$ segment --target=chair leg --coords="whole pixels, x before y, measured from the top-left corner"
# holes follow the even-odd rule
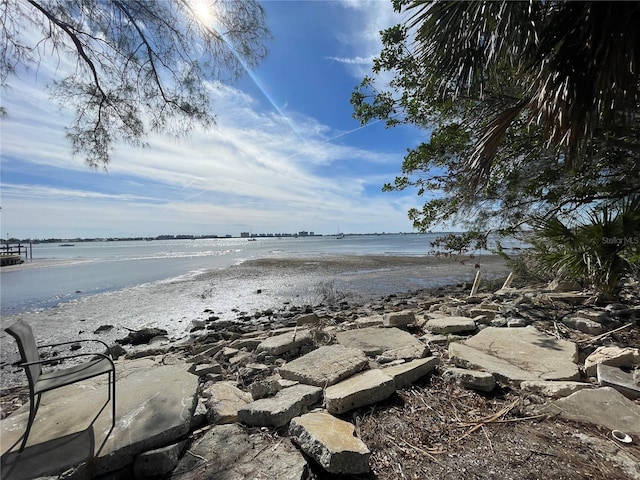
[[[116,427],[115,426],[116,410],[116,377],[115,370],[111,373],[109,373],[109,378],[112,382],[112,391],[111,393],[112,397],[111,399],[112,403],[112,428]]]
[[[19,450],[21,452],[23,451],[26,445],[30,431],[40,404],[41,395],[37,394],[34,398],[33,395],[30,399],[30,408],[28,422],[21,446]]]

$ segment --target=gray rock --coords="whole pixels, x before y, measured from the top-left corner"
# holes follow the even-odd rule
[[[355,429],[352,424],[336,418],[325,412],[313,412],[294,418],[291,422],[289,429],[289,434],[291,438],[303,451],[317,462],[329,473],[346,475],[350,474],[355,475],[369,472],[369,464],[370,452],[364,443],[354,435]]]
[[[585,388],[590,388],[593,386],[588,383],[573,381],[552,381],[536,380],[534,381],[523,381],[520,385],[520,387],[523,391],[535,393],[546,397],[557,398],[563,398]]]
[[[390,377],[394,380],[394,385],[396,389],[404,388],[404,387],[413,383],[419,379],[432,372],[440,362],[439,358],[434,356],[430,357],[417,359],[401,364],[383,368],[382,372]]]
[[[301,346],[313,343],[313,336],[310,330],[294,330],[294,331],[272,336],[262,341],[258,346],[256,350],[259,351],[263,351],[270,355],[279,355],[300,348]]]
[[[360,349],[348,348],[341,345],[330,345],[321,347],[280,367],[279,372],[281,377],[288,380],[293,380],[312,385],[323,387],[333,384],[362,370],[368,366],[368,359]]]
[[[424,327],[435,334],[444,334],[466,332],[473,332],[477,329],[476,324],[472,318],[456,316],[440,318],[433,318],[427,321]]]
[[[612,345],[610,346],[600,346],[591,354],[586,358],[584,366],[586,374],[591,377],[595,376],[597,372],[597,364],[603,364],[613,366],[630,368],[635,366],[640,365],[640,348],[620,347]]]
[[[393,378],[385,374],[379,369],[365,371],[355,375],[334,385],[327,387],[324,394],[325,406],[328,412],[338,414],[383,400],[387,398],[395,392],[395,386]]]
[[[233,384],[229,382],[217,382],[206,388],[201,394],[206,397],[207,415],[209,423],[220,424],[235,423],[238,419],[238,410],[253,400],[250,394],[242,391]]]
[[[539,379],[548,380],[579,380],[579,371],[576,363],[578,358],[577,346],[572,342],[556,338],[539,331],[533,326],[516,329],[487,328],[464,342],[467,346],[508,362],[524,371],[531,373]],[[521,380],[533,380],[537,378],[524,378]],[[484,370],[495,373],[488,369]]]
[[[359,349],[367,355],[372,356],[381,355],[389,351],[387,362],[394,359],[413,358],[421,358],[429,353],[428,346],[421,342],[408,332],[393,327],[384,329],[373,327],[364,328],[339,332],[336,333],[336,338],[339,344],[349,348]]]
[[[630,372],[626,372],[619,368],[603,364],[597,364],[597,378],[600,385],[613,387],[628,398],[634,400],[640,398],[640,383],[635,380],[634,374]]]
[[[292,418],[301,414],[304,408],[319,402],[322,395],[322,389],[314,386],[301,384],[282,389],[273,397],[260,399],[246,405],[239,409],[238,416],[239,420],[243,423],[254,426],[267,426],[280,427],[286,425]]]
[[[184,450],[186,443],[186,440],[168,446],[143,453],[137,457],[134,463],[134,473],[136,477],[156,476],[168,474],[177,466],[179,458]]]
[[[449,368],[443,372],[442,376],[445,381],[456,383],[461,386],[468,389],[478,390],[486,392],[490,392],[495,389],[496,383],[495,378],[490,373],[459,368]]]
[[[320,323],[320,319],[316,313],[311,313],[309,314],[303,314],[298,317],[297,316],[296,323],[298,326],[309,325],[317,325]]]
[[[189,448],[188,453],[183,456],[170,478],[184,480],[235,480],[258,479],[303,480],[308,476],[308,465],[303,456],[288,438],[275,438],[257,433],[251,434],[237,424],[215,426]]]
[[[526,327],[528,323],[526,319],[522,318],[511,318],[507,320],[507,327],[512,328],[519,328]]]
[[[640,435],[640,406],[611,387],[605,387],[596,389],[583,389],[567,397],[557,400],[541,409],[543,413],[555,413],[566,419],[598,425],[610,430],[616,429],[623,431],[632,436]]]
[[[601,324],[593,320],[586,318],[582,316],[573,316],[569,317],[565,317],[561,322],[569,328],[593,335],[597,335],[602,333],[606,330]]]
[[[405,327],[411,324],[415,323],[415,313],[410,310],[403,310],[403,311],[387,313],[383,315],[383,327]]]
[[[220,364],[216,363],[205,363],[201,364],[194,364],[189,368],[189,372],[199,377],[204,376],[211,373],[217,374],[222,372],[222,368]]]

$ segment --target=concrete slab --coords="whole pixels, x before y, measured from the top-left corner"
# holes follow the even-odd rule
[[[299,480],[307,478],[308,465],[305,459],[289,439],[256,433],[249,433],[238,424],[215,426],[189,448],[189,453],[183,456],[176,468],[169,478],[184,480],[234,480],[257,479]]]
[[[362,372],[325,389],[324,399],[326,408],[328,412],[338,414],[383,400],[387,398],[395,392],[395,386],[393,378],[385,374],[379,369],[375,369]]]
[[[339,419],[325,412],[313,412],[294,418],[290,423],[289,434],[293,441],[308,455],[321,465],[327,472],[335,474],[359,474],[368,472],[370,453],[367,447],[360,439],[355,436],[355,427],[350,423]]]
[[[201,393],[206,399],[205,404],[207,408],[206,416],[209,423],[218,424],[224,424],[233,423],[238,421],[238,410],[254,400],[250,394],[243,391],[238,388],[230,382],[215,382]]]
[[[354,348],[347,348],[341,345],[330,345],[321,347],[280,367],[279,373],[282,378],[301,382],[310,385],[325,387],[333,384],[362,370],[368,366],[368,359],[362,351]]]
[[[519,386],[523,381],[530,380],[539,380],[538,376],[522,369],[500,358],[490,355],[461,343],[454,342],[449,345],[449,355],[454,364],[460,367],[483,370],[492,374],[499,383]]]
[[[572,342],[556,338],[539,331],[531,326],[517,329],[509,329],[490,327],[483,330],[463,343],[468,346],[505,361],[544,380],[576,380],[580,378],[577,362],[578,356],[577,346]]]
[[[310,330],[306,329],[304,330],[296,330],[278,335],[275,335],[264,340],[256,347],[257,351],[263,351],[270,355],[279,355],[296,349],[304,345],[313,344],[313,336]]]
[[[387,351],[400,350],[406,351],[411,349],[412,356],[406,358],[420,358],[428,353],[428,346],[421,342],[411,334],[396,327],[383,328],[369,327],[365,328],[344,331],[336,333],[336,337],[339,344],[349,348],[355,348],[363,351],[366,355],[373,356],[380,355]]]
[[[622,347],[611,345],[606,345],[599,347],[585,359],[585,371],[588,376],[596,376],[597,372],[597,365],[602,364],[619,367],[632,367],[640,365],[640,348]]]
[[[458,384],[464,388],[489,392],[493,391],[496,385],[496,381],[492,374],[486,372],[482,372],[459,368],[449,368],[443,372],[442,376],[445,381],[447,381]]]
[[[604,387],[596,389],[583,389],[567,397],[557,400],[541,409],[546,413],[558,413],[561,417],[571,420],[599,425],[610,430],[620,430],[636,438],[640,435],[640,406],[633,402],[611,387]]]
[[[463,333],[464,332],[474,332],[477,327],[475,321],[467,317],[453,316],[451,317],[432,318],[425,323],[425,328],[435,334]]]
[[[415,323],[415,313],[411,310],[402,310],[404,311],[393,312],[387,313],[383,315],[383,326],[388,328],[395,327],[405,327],[410,324]]]
[[[383,368],[381,369],[383,373],[391,377],[394,381],[395,388],[399,389],[409,385],[433,371],[440,362],[439,358],[434,356],[425,358],[417,359],[401,364]]]
[[[632,372],[626,372],[620,368],[598,363],[597,370],[597,379],[601,386],[609,386],[615,389],[627,397],[633,400],[640,398],[640,383],[635,380]]]
[[[580,390],[587,388],[592,388],[593,384],[574,381],[551,381],[537,380],[535,381],[525,381],[521,383],[520,387],[523,391],[536,393],[547,397],[556,398],[562,398],[570,395]]]
[[[93,379],[43,394],[41,404],[26,447],[22,453],[17,451],[28,420],[28,404],[0,422],[0,448],[2,452],[2,476],[4,480],[11,480],[59,474],[75,466],[81,472],[90,468],[92,477],[119,469],[131,463],[138,454],[175,442],[189,431],[191,419],[197,403],[198,378],[187,372],[189,364],[159,365],[149,358],[117,364],[116,371],[117,412],[115,429],[111,430],[111,403],[107,404],[107,377]]]
[[[299,384],[294,386],[282,389],[273,397],[260,399],[241,407],[238,412],[238,417],[240,421],[248,425],[255,426],[267,426],[280,427],[286,425],[292,418],[301,414],[306,407],[319,402],[322,396],[322,388],[303,384]]]

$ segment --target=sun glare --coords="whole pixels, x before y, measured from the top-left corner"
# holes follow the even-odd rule
[[[197,20],[204,25],[211,26],[215,22],[216,16],[214,6],[212,0],[192,0],[189,2]]]

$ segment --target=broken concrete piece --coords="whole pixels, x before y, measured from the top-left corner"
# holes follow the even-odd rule
[[[604,387],[596,389],[583,389],[567,397],[558,400],[542,408],[543,413],[558,413],[561,417],[571,420],[599,425],[611,430],[617,429],[633,436],[640,435],[640,406],[633,402],[611,387]]]
[[[393,378],[385,374],[379,369],[365,371],[355,375],[332,386],[326,388],[324,396],[326,409],[330,413],[342,413],[362,406],[367,405],[386,399],[395,392],[395,387]]]
[[[440,362],[439,358],[434,356],[430,357],[417,359],[401,364],[388,367],[381,369],[383,373],[391,377],[394,381],[395,388],[398,389],[402,388],[413,383],[424,376],[432,372]]]
[[[143,453],[137,457],[134,463],[134,471],[136,478],[158,476],[168,474],[177,466],[179,458],[184,450],[186,443],[186,440],[165,447]]]
[[[238,417],[240,421],[248,425],[257,426],[267,426],[280,427],[285,425],[294,417],[300,415],[305,407],[312,405],[320,401],[322,394],[322,388],[313,386],[301,384],[280,390],[274,397],[261,399],[241,407],[238,412]]]
[[[384,329],[373,327],[337,332],[336,337],[339,344],[345,347],[358,349],[362,351],[367,355],[372,356],[380,355],[390,351],[398,351],[394,354],[389,354],[397,358],[420,358],[428,354],[428,349],[427,345],[421,342],[408,332],[395,328],[388,328]]]
[[[635,380],[632,372],[626,372],[619,368],[603,364],[597,364],[597,379],[601,386],[609,386],[615,389],[630,399],[634,400],[640,398],[640,383]]]
[[[500,383],[519,386],[524,380],[540,380],[536,375],[524,370],[503,359],[493,356],[461,343],[454,342],[449,345],[449,355],[455,365],[465,368],[484,370],[492,374]]]
[[[369,461],[370,453],[366,445],[354,435],[355,429],[352,424],[339,419],[325,412],[312,412],[292,419],[289,429],[289,434],[292,440],[308,455],[321,465],[327,472],[335,474],[348,474],[355,475],[369,472]]]
[[[279,355],[296,349],[304,345],[313,344],[313,336],[310,330],[306,330],[296,330],[267,338],[260,343],[256,349],[258,351],[263,351],[270,355]]]
[[[256,433],[250,434],[238,424],[215,426],[189,448],[189,453],[183,456],[177,467],[169,478],[184,480],[217,479],[232,480],[259,479],[302,480],[307,478],[308,468],[307,463],[301,452],[286,438],[274,438]]]
[[[476,324],[472,318],[456,316],[440,318],[433,318],[427,321],[424,327],[435,334],[443,334],[467,332],[473,332],[477,329]]]
[[[224,424],[233,423],[238,421],[238,410],[253,400],[250,394],[242,391],[230,382],[216,382],[203,391],[202,394],[206,399],[205,405],[207,406],[207,419],[209,423],[216,424]]]
[[[533,381],[524,381],[520,384],[520,388],[524,391],[537,393],[546,397],[557,398],[563,398],[585,388],[590,388],[593,386],[588,383],[573,381],[553,381],[535,380]]]
[[[640,364],[640,349],[637,348],[612,346],[600,346],[590,355],[585,359],[585,371],[588,376],[596,376],[597,370],[597,365],[601,363],[607,365],[621,367],[632,367]]]
[[[490,327],[485,329],[463,343],[468,346],[505,361],[543,380],[576,380],[580,378],[577,362],[577,346],[572,342],[556,338],[539,331],[531,326],[517,329],[509,329]],[[532,380],[536,378],[524,378],[521,380]]]
[[[415,323],[415,313],[410,310],[403,310],[403,311],[387,313],[383,315],[383,327],[405,327],[410,324]]]
[[[486,392],[490,392],[495,388],[496,384],[495,378],[490,373],[465,369],[459,368],[449,368],[443,372],[443,380],[456,383],[464,388],[483,391]]]
[[[347,348],[341,345],[330,345],[321,347],[280,367],[279,372],[281,377],[288,380],[294,380],[311,385],[325,387],[333,384],[362,370],[368,366],[368,360],[364,353],[360,350],[352,348]]]

